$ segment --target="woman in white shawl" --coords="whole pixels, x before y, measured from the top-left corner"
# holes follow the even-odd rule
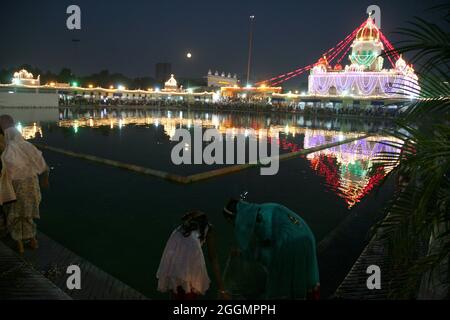
[[[24,253],[24,240],[30,240],[30,244],[31,248],[36,249],[38,245],[36,238],[36,225],[33,220],[39,218],[39,208],[41,197],[39,182],[39,176],[41,176],[41,185],[48,188],[48,167],[40,151],[33,145],[25,140],[19,131],[14,127],[14,121],[10,115],[2,115],[0,118],[0,126],[4,134],[5,142],[5,148],[1,156],[2,168],[0,182],[0,203],[6,216],[6,221],[7,229],[12,238],[17,242],[18,252]]]

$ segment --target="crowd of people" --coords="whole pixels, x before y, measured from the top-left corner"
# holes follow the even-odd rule
[[[336,109],[328,108],[316,108],[307,106],[301,111],[306,115],[338,116],[360,117],[369,118],[373,117],[382,118],[397,118],[400,114],[397,108],[389,108],[377,106],[371,106],[363,108],[357,106],[337,108]]]
[[[244,101],[240,99],[230,100],[219,102],[214,102],[202,100],[190,101],[176,99],[156,100],[137,99],[137,100],[124,99],[90,100],[82,98],[71,102],[60,100],[60,106],[80,106],[107,107],[132,106],[145,107],[191,109],[219,111],[256,112],[284,112],[315,116],[353,117],[376,118],[396,118],[401,115],[398,108],[389,108],[384,106],[372,105],[363,106],[359,105],[354,105],[335,107],[320,107],[308,105],[301,106],[295,103],[279,102],[270,103],[259,101]]]
[[[225,111],[229,110],[236,111],[277,112],[285,112],[299,114],[309,116],[327,116],[334,117],[339,116],[358,117],[371,118],[369,117],[392,118],[397,118],[400,114],[397,109],[378,106],[369,106],[363,107],[355,105],[356,106],[349,106],[336,108],[309,106],[308,105],[301,107],[295,104],[280,104],[276,103],[272,104],[244,103],[216,103],[207,106],[221,111]]]

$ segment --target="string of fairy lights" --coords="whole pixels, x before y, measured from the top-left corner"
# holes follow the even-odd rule
[[[314,67],[315,63],[314,63],[283,74],[277,76],[257,83],[258,85],[261,84],[270,83],[273,87],[280,83],[282,83],[294,77],[298,76]],[[322,54],[322,56],[332,56],[334,52],[341,52],[346,46],[352,42],[360,28],[364,26],[365,22],[354,30],[342,40]]]

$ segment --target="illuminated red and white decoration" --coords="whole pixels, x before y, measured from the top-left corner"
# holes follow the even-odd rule
[[[358,140],[351,143],[341,145],[324,150],[309,154],[306,157],[310,162],[311,167],[321,176],[325,178],[327,186],[333,190],[339,196],[345,200],[349,209],[355,205],[376,186],[380,183],[383,178],[393,169],[382,166],[373,171],[373,159],[382,152],[399,152],[393,145],[401,145],[401,141],[391,137],[372,136],[366,139]],[[327,138],[319,134],[305,135],[305,148],[311,148],[319,145]],[[339,136],[332,136],[332,141],[340,141]]]
[[[344,96],[365,97],[369,96],[380,97],[403,97],[417,94],[420,90],[418,83],[418,78],[412,66],[407,65],[403,58],[393,51],[393,47],[386,41],[381,41],[385,38],[374,23],[371,17],[369,17],[363,27],[358,30],[352,44],[350,45],[351,53],[349,56],[350,64],[342,68],[340,64],[336,64],[333,69],[325,57],[321,58],[312,69],[309,78],[309,93],[315,95]],[[387,55],[390,62],[396,61],[392,69],[383,69],[384,60],[381,55],[385,48],[384,42],[388,43]]]

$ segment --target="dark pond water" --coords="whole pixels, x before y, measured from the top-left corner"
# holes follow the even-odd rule
[[[282,162],[276,176],[261,176],[258,167],[241,172],[189,185],[179,185],[162,180],[50,152],[43,152],[51,168],[51,189],[44,191],[41,209],[42,217],[38,224],[40,230],[101,268],[152,298],[168,298],[157,292],[155,275],[164,245],[173,229],[180,223],[180,217],[186,210],[196,208],[207,212],[216,229],[221,265],[225,264],[233,238],[232,228],[225,223],[221,214],[222,208],[227,199],[248,192],[248,200],[256,202],[280,202],[300,214],[310,226],[319,242],[353,213],[363,214],[379,210],[383,205],[372,191],[387,172],[371,170],[373,155],[384,148],[380,143],[385,137],[377,136]],[[140,165],[184,175],[212,170],[215,166],[174,166],[170,160],[170,150],[177,142],[171,141],[175,128],[189,128],[196,125],[206,128],[214,127],[221,131],[234,128],[238,133],[253,129],[257,138],[275,136],[282,152],[291,152],[368,133],[375,133],[387,128],[389,123],[357,120],[311,119],[289,115],[235,114],[216,114],[205,112],[190,112],[146,110],[86,110],[75,112],[60,110],[44,110],[41,120],[37,112],[30,117],[23,113],[14,114],[24,135],[32,141],[70,150]],[[346,251],[355,253],[362,244],[361,238],[349,248],[340,248],[345,256]],[[340,262],[324,258],[329,268],[334,262],[338,267]],[[207,297],[216,297],[212,289]],[[355,257],[348,255],[347,260],[351,261]],[[336,284],[322,284],[331,288]]]

